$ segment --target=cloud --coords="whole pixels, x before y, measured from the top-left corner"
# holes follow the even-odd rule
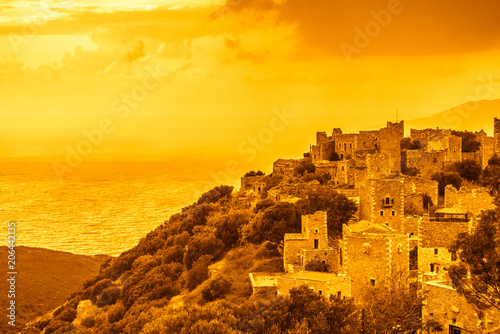
[[[379,0],[367,2],[320,0],[303,1],[295,0],[274,1],[270,0],[228,0],[220,9],[211,15],[217,19],[217,12],[227,16],[234,15],[249,17],[260,15],[264,12],[273,12],[278,22],[294,25],[298,47],[297,56],[304,57],[319,57],[344,56],[339,46],[343,42],[354,46],[358,29],[367,35],[368,40],[360,55],[400,55],[405,56],[462,53],[479,51],[500,46],[500,27],[497,14],[500,10],[500,2],[487,0],[472,1],[462,0],[444,0],[440,1],[426,0],[413,1],[409,0]],[[400,9],[400,14],[389,13],[390,17],[384,22],[380,15],[384,15],[392,5]],[[367,34],[365,29],[370,29],[370,24],[379,26],[379,31],[373,30]]]
[[[132,46],[132,50],[126,53],[124,57],[126,61],[132,62],[136,60],[145,56],[145,54],[144,50],[145,46],[143,42],[140,40],[134,43],[136,44]]]

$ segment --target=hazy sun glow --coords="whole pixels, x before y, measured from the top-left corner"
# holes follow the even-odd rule
[[[500,28],[496,18],[500,5],[486,0],[470,3],[466,1],[378,1],[356,5],[348,1],[317,0],[313,1],[288,0],[168,1],[138,0],[48,1],[3,1],[0,7],[0,157],[12,159],[29,156],[41,159],[63,159],[96,129],[103,132],[102,140],[96,140],[85,159],[165,158],[182,155],[235,156],[245,163],[285,156],[296,156],[308,149],[316,131],[330,131],[335,126],[349,131],[379,125],[396,118],[408,120],[432,115],[471,100],[491,100],[500,98]],[[247,161],[241,151],[249,137],[256,136],[269,125],[278,110],[285,110],[293,116],[287,126],[263,144],[255,161]],[[476,124],[491,133],[491,123]],[[101,124],[111,124],[104,133]]]

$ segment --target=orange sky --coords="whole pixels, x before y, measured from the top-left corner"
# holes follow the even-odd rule
[[[280,157],[299,157],[314,140],[316,131],[331,131],[334,126],[353,131],[394,120],[397,109],[401,120],[432,115],[465,102],[472,96],[481,99],[500,99],[500,25],[498,21],[499,1],[431,0],[372,1],[367,2],[320,0],[193,0],[189,1],[119,0],[26,1],[6,0],[0,6],[0,158],[43,156],[64,160],[73,150],[84,160],[115,159],[166,159],[187,154],[204,157],[232,156],[243,166]],[[477,97],[481,78],[492,78],[492,90]]]

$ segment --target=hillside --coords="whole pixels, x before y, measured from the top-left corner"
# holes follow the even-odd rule
[[[276,329],[269,326],[286,311],[285,302],[291,307],[302,302],[252,295],[249,272],[283,272],[283,259],[281,245],[285,232],[299,232],[301,228],[301,215],[327,209],[332,213],[329,226],[335,234],[356,210],[355,204],[344,196],[328,190],[308,193],[308,198],[294,203],[278,203],[271,199],[233,192],[233,187],[219,186],[202,195],[196,203],[183,209],[142,239],[137,246],[104,263],[99,274],[84,284],[84,288],[70,297],[66,303],[23,330],[23,333],[111,333],[238,333],[250,331],[256,333],[276,333]],[[283,331],[300,324],[302,318],[282,320]],[[266,176],[266,189],[280,182],[282,177]],[[269,307],[280,310],[256,322],[255,314],[266,314]],[[345,302],[345,307],[353,313],[350,302]]]
[[[16,267],[18,273],[16,283],[16,303],[18,307],[18,315],[16,319],[16,330],[7,324],[4,316],[0,325],[0,333],[10,333],[20,331],[26,322],[30,321],[64,303],[71,294],[81,288],[84,282],[97,274],[100,266],[108,257],[104,256],[85,256],[64,252],[38,248],[31,248],[20,246],[16,248]],[[9,301],[6,293],[2,293],[0,300],[1,309],[5,310]],[[7,259],[7,246],[0,246],[0,253],[3,263],[7,263],[2,259]],[[0,284],[0,292],[8,291],[6,279],[1,279]]]

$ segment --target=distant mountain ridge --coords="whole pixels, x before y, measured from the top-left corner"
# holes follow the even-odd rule
[[[467,102],[450,109],[435,114],[429,117],[419,118],[413,120],[405,121],[405,126],[408,128],[422,128],[437,127],[458,130],[480,131],[483,128],[489,135],[493,135],[493,121],[494,117],[500,118],[500,99],[496,100],[485,100],[474,102]]]
[[[500,99],[495,100],[486,100],[466,102],[447,110],[436,113],[428,117],[422,117],[410,120],[404,119],[405,123],[405,133],[408,134],[411,128],[417,129],[432,128],[440,127],[438,128],[457,130],[480,131],[482,128],[489,136],[493,136],[493,121],[495,117],[500,118]],[[377,129],[386,125],[379,125],[368,128],[371,129]]]

